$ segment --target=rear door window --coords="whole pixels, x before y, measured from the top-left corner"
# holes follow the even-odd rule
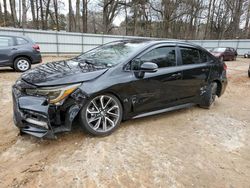
[[[196,64],[204,63],[212,61],[213,59],[205,52],[204,51],[192,48],[180,47],[181,55],[182,59],[182,63],[183,65]]]
[[[182,48],[180,48],[182,60],[183,65],[196,64],[200,63],[200,57],[199,50],[191,48],[180,47]]]
[[[12,37],[0,37],[0,48],[9,47],[14,45],[14,42]]]

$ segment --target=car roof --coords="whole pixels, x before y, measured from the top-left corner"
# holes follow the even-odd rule
[[[185,45],[197,48],[200,48],[201,50],[202,47],[193,43],[186,41],[174,39],[123,39],[125,40],[112,41],[115,42],[126,42],[131,43],[129,42],[134,43],[141,43],[146,45],[150,45],[150,46],[152,45],[163,44],[165,43],[179,45],[177,44],[181,45]],[[112,43],[111,41],[110,43]]]
[[[0,35],[0,37],[11,37],[18,38],[16,37],[21,38],[23,38],[29,41],[29,42],[33,42],[32,39],[29,38],[29,37],[22,35],[7,35],[3,34],[5,35]]]

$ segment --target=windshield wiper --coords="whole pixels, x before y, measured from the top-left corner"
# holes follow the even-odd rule
[[[88,58],[82,58],[76,57],[71,60],[73,60],[77,61],[81,63],[85,63],[96,66],[97,67],[109,67],[107,68],[113,67],[113,64],[103,62],[99,62],[99,64],[96,60]]]
[[[94,60],[94,59],[85,58],[87,59],[83,58],[76,57],[71,60],[76,61],[77,61],[81,63],[88,63],[86,64],[96,65],[95,61]]]

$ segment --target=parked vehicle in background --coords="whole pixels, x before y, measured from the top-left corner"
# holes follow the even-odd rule
[[[230,61],[234,60],[232,61],[236,60],[238,54],[236,50],[234,48],[228,47],[217,47],[219,48],[214,48],[211,50],[210,51],[211,54],[223,61],[227,61],[226,60]]]
[[[226,67],[225,63],[214,57],[204,49],[198,46],[183,42],[171,41],[137,40],[126,40],[113,42],[100,46],[72,59],[44,64],[26,72],[19,78],[13,88],[13,94],[14,122],[21,132],[33,135],[39,137],[54,137],[56,133],[64,131],[70,131],[73,120],[78,114],[80,124],[88,133],[98,136],[104,136],[109,134],[117,128],[122,120],[132,119],[192,106],[197,104],[201,107],[208,108],[212,105],[215,100],[216,96],[220,97],[224,92],[227,86]]]
[[[33,64],[40,63],[42,60],[40,52],[40,48],[39,45],[35,44],[30,38],[22,36],[14,36],[0,35],[0,67],[11,67],[20,72],[24,72],[31,68],[31,64]]]
[[[244,58],[250,58],[250,51],[248,51],[248,52],[244,54]]]

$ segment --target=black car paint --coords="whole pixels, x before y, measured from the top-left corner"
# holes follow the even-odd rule
[[[215,81],[219,84],[217,95],[220,96],[224,93],[227,83],[225,70],[223,70],[223,63],[211,56],[214,61],[190,65],[182,65],[182,60],[180,54],[179,46],[184,46],[198,49],[210,54],[198,46],[187,43],[174,41],[147,41],[140,49],[122,63],[110,68],[104,67],[99,67],[99,69],[93,69],[92,65],[85,64],[83,70],[80,65],[85,62],[77,62],[76,59],[43,65],[27,72],[21,77],[13,87],[14,117],[16,126],[23,132],[39,137],[55,137],[54,133],[71,130],[71,125],[81,108],[89,98],[96,96],[103,93],[110,93],[116,96],[120,101],[123,107],[123,120],[144,116],[157,111],[161,112],[164,109],[177,109],[186,105],[199,104],[208,84]],[[157,70],[159,71],[152,73],[145,73],[144,77],[140,78],[136,76],[136,71],[130,70],[130,62],[145,53],[151,49],[160,46],[176,46],[176,51],[177,59],[175,67],[163,68]],[[31,88],[61,85],[75,83],[78,82],[83,84],[69,96],[61,106],[57,106],[48,104],[47,99],[43,97],[34,98],[25,94],[25,88]],[[41,119],[45,118],[48,122],[49,130],[31,124],[24,121],[24,119],[33,115],[34,111],[36,118]],[[67,62],[76,61],[74,68],[70,67]],[[38,74],[44,75],[39,78]]]
[[[39,87],[44,86],[52,86],[65,85],[69,83],[71,84],[75,83],[84,82],[94,79],[99,76],[103,74],[108,70],[107,67],[99,66],[95,66],[87,63],[83,61],[84,62],[79,62],[76,60],[70,60],[66,61],[63,61],[47,63],[25,72],[22,76],[22,79],[27,82],[37,86]]]
[[[16,36],[4,35],[0,35],[0,37],[8,37],[12,38],[13,42],[14,42],[13,45],[6,47],[0,47],[0,67],[4,67],[8,66],[12,67],[15,59],[19,57],[25,57],[29,59],[32,65],[33,64],[41,63],[42,59],[40,52],[35,50],[32,46],[35,44],[30,38],[22,36]],[[28,42],[25,44],[18,45],[17,42],[17,38],[21,38]]]

